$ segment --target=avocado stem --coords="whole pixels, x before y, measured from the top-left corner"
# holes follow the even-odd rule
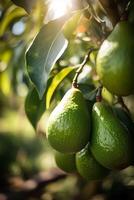
[[[82,71],[85,65],[89,60],[90,59],[90,55],[93,51],[98,50],[94,48],[90,48],[89,52],[85,55],[84,59],[80,65],[79,66],[78,70],[77,70],[72,83],[72,87],[77,88],[78,88],[78,79],[79,75]]]
[[[101,102],[102,100],[102,90],[103,86],[101,86],[103,85],[99,86],[96,94],[96,102]]]

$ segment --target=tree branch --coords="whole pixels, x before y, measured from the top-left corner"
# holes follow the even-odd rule
[[[85,56],[83,61],[79,66],[78,70],[77,70],[72,83],[72,86],[76,88],[78,87],[78,84],[77,83],[79,74],[81,73],[85,65],[88,61],[91,53],[96,50],[98,50],[94,48],[90,48],[89,51]]]

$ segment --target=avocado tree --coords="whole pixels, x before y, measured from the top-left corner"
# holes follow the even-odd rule
[[[133,164],[134,160],[133,154],[134,114],[133,106],[134,80],[134,60],[133,56],[134,52],[134,43],[133,39],[134,33],[134,3],[130,0],[72,0],[63,2],[59,1],[45,0],[26,0],[22,1],[12,0],[13,1],[4,0],[0,5],[0,83],[1,97],[5,98],[7,92],[14,92],[20,95],[20,88],[22,84],[26,87],[25,110],[28,119],[38,134],[38,125],[43,114],[47,112],[51,113],[45,130],[48,140],[53,148],[59,152],[57,164],[64,170],[64,166],[60,163],[62,158],[67,164],[72,162],[73,166],[84,178],[93,179],[99,179],[107,175],[112,170],[119,169],[123,169]],[[93,174],[88,173],[88,169],[95,170]],[[8,82],[8,87],[3,87],[5,81]],[[74,157],[76,152],[76,164]]]

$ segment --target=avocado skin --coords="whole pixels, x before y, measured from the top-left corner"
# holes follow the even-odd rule
[[[76,167],[80,175],[85,179],[89,181],[90,180],[100,180],[107,176],[108,175],[110,171],[98,163],[92,154],[90,149],[90,145],[88,143],[85,148],[80,151],[81,152],[76,153]]]
[[[108,37],[102,44],[100,48],[97,56],[96,65],[97,74],[98,74],[102,83],[111,93],[122,96],[126,96],[134,93],[134,26],[128,22],[124,21],[122,21],[117,24],[114,29]]]
[[[64,154],[56,151],[55,154],[55,161],[58,167],[64,171],[68,173],[72,173],[76,172],[75,156],[75,154]]]
[[[109,169],[122,169],[128,167],[131,163],[133,159],[132,156],[133,152],[133,148],[132,137],[127,128],[124,126],[122,124],[115,114],[114,116],[114,114],[112,108],[108,105],[103,102],[98,102],[94,104],[92,112],[92,125],[91,146],[91,150],[95,158],[100,164]]]
[[[90,135],[90,116],[88,111],[86,102],[81,91],[80,90],[75,88],[70,88],[72,89],[68,90],[61,101],[55,108],[50,115],[47,126],[47,137],[50,144],[54,149],[62,153],[74,153],[79,151],[88,143]]]

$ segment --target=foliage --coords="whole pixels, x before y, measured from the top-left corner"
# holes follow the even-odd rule
[[[130,113],[134,121],[134,95],[121,98],[111,93],[105,88],[102,89],[101,81],[96,72],[96,57],[102,43],[110,34],[118,22],[122,20],[128,20],[133,27],[134,21],[134,4],[132,0],[72,0],[72,7],[68,8],[68,12],[63,15],[55,15],[56,8],[52,9],[51,4],[51,0],[4,0],[0,2],[0,112],[0,117],[4,117],[6,108],[13,107],[16,111],[18,108],[18,98],[24,106],[20,109],[25,110],[27,118],[36,132],[42,132],[40,125],[44,116],[49,114],[61,99],[69,88],[73,85],[78,86],[86,100],[90,112],[95,101],[100,99],[101,88],[102,90],[102,99],[112,105],[120,105],[126,111]],[[0,134],[0,158],[4,161],[0,168],[5,174],[10,171],[10,167],[19,174],[18,171],[23,172],[26,176],[30,173],[32,169],[36,172],[38,171],[38,163],[37,155],[45,151],[43,145],[35,139],[29,139],[18,136],[10,135],[6,130],[3,134],[1,123],[0,125],[1,129]],[[16,165],[17,156],[20,148],[25,149],[20,156],[20,163]],[[20,128],[18,132],[25,132],[25,127],[19,122]],[[26,166],[23,162],[24,157],[23,152],[26,156]],[[15,125],[7,121],[6,126]],[[107,197],[112,190],[103,189],[108,191]],[[42,122],[46,125],[47,118]],[[47,130],[43,127],[43,134]],[[82,185],[81,178],[78,184]],[[13,148],[12,152],[8,151]],[[23,101],[25,98],[25,104]],[[112,179],[110,183],[112,185]],[[56,194],[58,199],[58,194]]]
[[[54,8],[52,12],[50,1],[45,1],[41,0],[37,1],[20,1],[12,0],[12,2],[5,0],[0,4],[0,43],[1,47],[0,52],[0,89],[2,98],[14,92],[24,97],[27,92],[25,111],[31,123],[35,129],[42,115],[49,107],[53,107],[58,99],[62,97],[71,84],[74,72],[73,68],[77,68],[80,63],[91,47],[98,50],[102,41],[111,31],[120,18],[124,17],[126,12],[130,11],[129,18],[132,24],[132,18],[133,4],[127,0],[121,1],[116,1],[116,3],[109,3],[105,4],[105,1],[90,1],[86,0],[80,1],[76,0],[72,2],[72,6],[67,14],[59,17],[55,17]],[[84,83],[78,85],[87,99],[91,100],[92,94],[96,94],[92,90],[99,85],[99,80],[96,75],[95,66],[96,53],[94,50],[86,64],[91,69],[90,74],[91,79],[90,84]],[[110,6],[116,8],[114,11],[110,11]],[[34,90],[33,94],[31,94],[31,90]],[[70,65],[73,66],[71,69]]]

